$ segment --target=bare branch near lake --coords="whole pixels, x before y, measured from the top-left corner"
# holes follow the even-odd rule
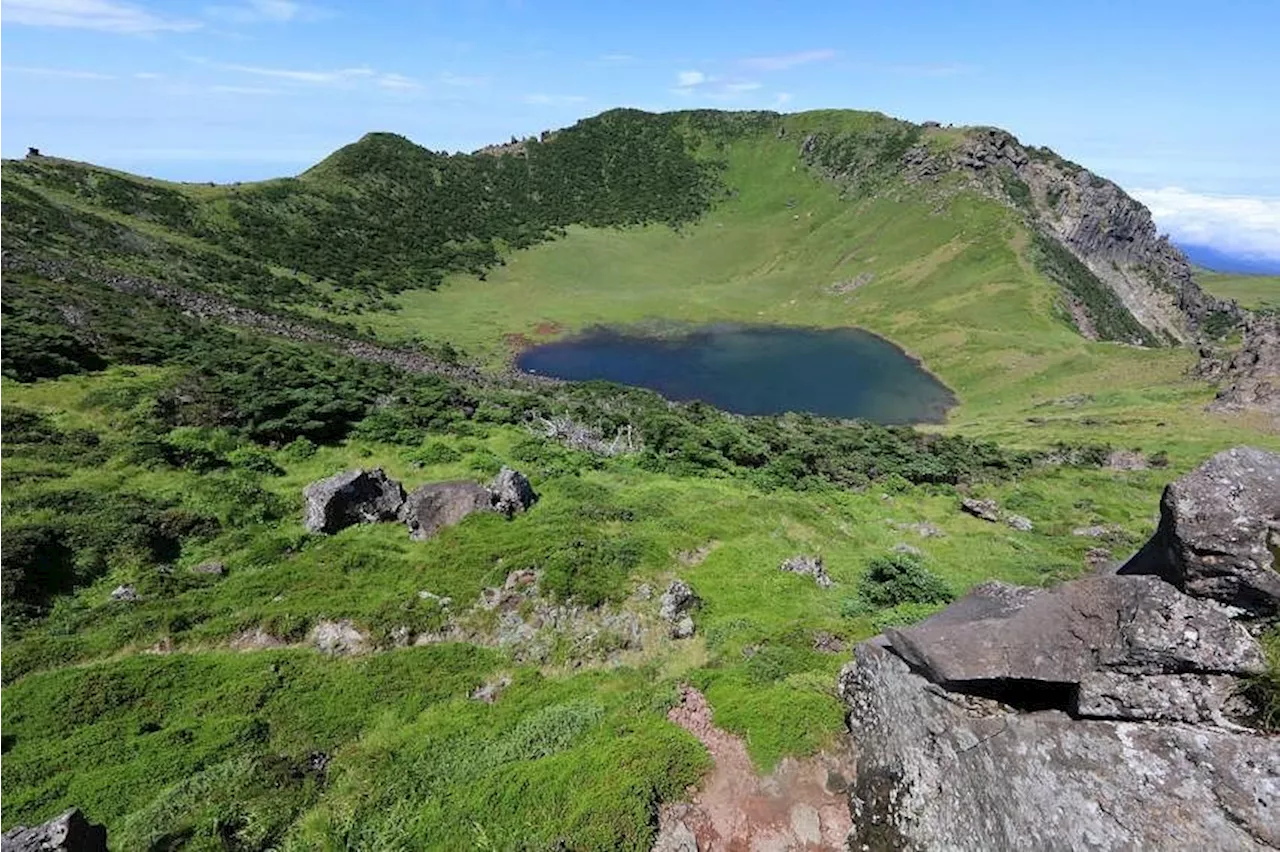
[[[611,440],[606,440],[599,429],[580,423],[565,415],[550,417],[537,417],[527,427],[539,436],[555,440],[574,449],[605,456],[615,456],[638,452],[644,445],[631,424],[620,426]]]

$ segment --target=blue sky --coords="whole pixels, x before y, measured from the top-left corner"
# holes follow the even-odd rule
[[[1031,144],[1044,144],[1117,181],[1151,206],[1162,226],[1185,239],[1280,259],[1280,5],[1276,0],[1078,0],[1072,3],[851,0],[844,2],[550,2],[546,0],[369,0],[360,3],[292,0],[2,0],[2,153],[19,157],[31,144],[51,153],[178,180],[245,180],[296,172],[371,129],[399,132],[433,149],[465,150],[569,123],[618,104],[656,110],[700,106],[794,110],[831,107],[874,109],[908,119],[1003,126]]]

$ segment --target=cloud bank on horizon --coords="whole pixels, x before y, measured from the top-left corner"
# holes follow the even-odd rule
[[[1200,194],[1176,187],[1136,190],[1130,193],[1149,208],[1158,226],[1177,242],[1210,247],[1236,256],[1280,262],[1280,198]]]

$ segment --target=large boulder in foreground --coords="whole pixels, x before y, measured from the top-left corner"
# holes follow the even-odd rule
[[[43,824],[33,827],[17,826],[4,833],[0,841],[0,851],[5,852],[107,852],[107,833],[105,827],[91,823],[78,808],[73,808]]]
[[[1150,574],[1159,576],[1190,595],[1210,599],[1239,608],[1251,616],[1270,616],[1280,612],[1280,575],[1277,571],[1276,556],[1280,548],[1280,455],[1246,446],[1218,453],[1200,467],[1166,487],[1161,502],[1161,518],[1156,533],[1146,546],[1118,571],[1122,574]]]
[[[970,688],[1039,691],[1078,689],[1085,675],[1103,670],[1124,677],[1197,674],[1251,675],[1265,671],[1265,660],[1256,639],[1212,604],[1189,597],[1156,577],[1097,576],[1070,582],[1051,590],[1020,587],[997,582],[984,583],[944,611],[913,627],[885,631],[895,652],[933,682],[957,689]]]
[[[392,520],[396,518],[405,500],[405,492],[400,483],[387,477],[381,469],[366,470],[358,469],[336,474],[328,478],[311,483],[304,489],[305,507],[304,525],[308,531],[332,534],[351,525]]]
[[[454,525],[476,511],[490,511],[493,507],[493,493],[480,484],[467,480],[426,484],[414,490],[404,502],[400,515],[409,528],[411,538],[418,540],[428,539],[443,527]]]
[[[849,848],[881,852],[893,850],[1102,850],[1273,849],[1280,846],[1280,741],[1263,735],[1188,724],[1078,719],[1059,709],[1027,713],[990,698],[942,688],[916,672],[884,642],[862,643],[841,676],[840,688],[849,708],[849,726],[857,757],[857,774],[850,796],[854,827]]]

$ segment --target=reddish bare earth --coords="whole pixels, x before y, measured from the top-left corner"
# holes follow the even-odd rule
[[[852,760],[849,754],[825,752],[806,760],[785,759],[770,776],[760,777],[751,761],[742,739],[712,725],[712,710],[700,692],[685,686],[682,703],[668,712],[669,719],[692,733],[705,745],[714,761],[714,768],[690,802],[664,805],[660,813],[659,834],[653,852],[781,852],[785,850],[843,850],[851,825],[845,789],[852,776]]]

